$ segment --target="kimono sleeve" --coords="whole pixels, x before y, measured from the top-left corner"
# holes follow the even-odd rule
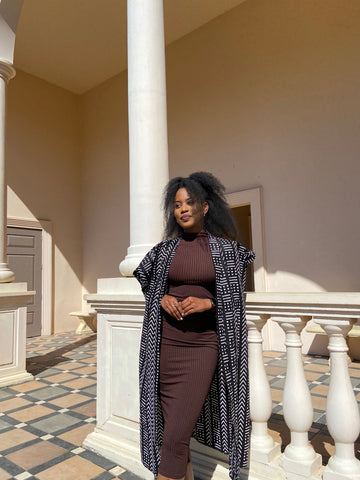
[[[240,276],[242,288],[243,292],[245,290],[246,276],[246,272],[248,265],[252,263],[255,259],[256,256],[254,252],[250,250],[248,250],[243,246],[240,244],[238,244],[238,252],[240,263]]]
[[[244,265],[245,268],[254,261],[256,256],[255,252],[246,249],[243,245],[239,244],[238,245],[238,253],[241,261]]]
[[[249,264],[253,263],[256,257],[256,256],[255,252],[250,250],[246,250],[244,255],[244,259],[246,266],[246,268]]]
[[[142,291],[145,296],[147,292],[150,285],[151,280],[153,276],[153,272],[159,246],[159,243],[149,251],[140,263],[133,273],[134,277],[138,280],[141,286]]]

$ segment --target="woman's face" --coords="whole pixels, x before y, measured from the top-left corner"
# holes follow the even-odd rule
[[[191,196],[185,188],[180,188],[176,193],[174,203],[174,215],[176,220],[180,227],[182,227],[185,232],[190,233],[198,233],[203,229],[204,223],[204,216],[208,210],[208,203],[201,204],[192,200]]]

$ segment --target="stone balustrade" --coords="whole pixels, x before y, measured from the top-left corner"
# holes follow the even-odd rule
[[[360,417],[348,370],[346,337],[352,326],[360,316],[360,293],[248,293],[246,299],[249,351],[251,438],[250,470],[242,473],[241,480],[360,480],[360,462],[355,458],[354,445],[360,431]],[[154,476],[142,466],[139,453],[138,408],[138,354],[144,307],[144,299],[137,281],[133,278],[99,279],[97,294],[86,295],[86,299],[97,312],[98,320],[98,368],[97,421],[95,430],[85,440],[84,447],[104,456],[123,466],[145,480],[151,480]],[[310,443],[308,434],[313,421],[313,406],[303,367],[301,333],[311,319],[322,327],[329,337],[329,351],[331,359],[330,382],[327,399],[327,426],[335,445],[335,453],[326,465]],[[285,334],[285,346],[287,354],[287,366],[283,397],[284,419],[291,433],[291,440],[283,452],[268,433],[268,424],[272,411],[272,400],[263,360],[262,333],[270,319],[278,324]],[[199,479],[225,480],[229,478],[227,456],[193,441],[191,446],[195,475]]]
[[[359,410],[352,386],[348,369],[346,336],[360,316],[360,293],[248,293],[246,299],[247,320],[249,336],[250,411],[252,426],[250,468],[249,479],[269,479],[316,480],[360,480],[360,461],[355,458],[354,444],[360,432],[360,421]],[[335,445],[335,453],[330,459],[327,465],[323,467],[321,455],[315,451],[308,439],[308,435],[313,419],[313,412],[311,396],[304,373],[301,350],[302,346],[301,333],[311,319],[322,327],[329,337],[328,346],[331,364],[326,413],[327,426]],[[267,430],[267,423],[271,414],[271,393],[263,365],[262,346],[262,329],[270,319],[277,323],[285,333],[285,344],[287,355],[287,364],[283,398],[284,420],[291,433],[291,440],[282,454],[279,445],[273,441]]]

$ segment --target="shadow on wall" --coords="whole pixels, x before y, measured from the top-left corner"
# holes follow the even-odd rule
[[[128,138],[126,117],[127,103],[126,74],[116,77],[80,97],[20,71],[9,85],[8,96],[7,141],[7,177],[9,188],[8,215],[13,217],[47,219],[52,222],[55,259],[55,289],[71,288],[71,281],[76,292],[69,292],[78,302],[69,311],[78,309],[81,304],[82,286],[89,292],[95,292],[97,278],[119,276],[118,264],[125,256],[128,245]],[[74,280],[69,280],[69,271],[76,276],[79,285],[74,285]]]
[[[36,219],[49,219],[53,225],[53,243],[62,253],[80,281],[82,276],[81,267],[82,260],[81,249],[81,165],[79,135],[79,120],[76,96],[22,72],[18,72],[17,76],[10,82],[8,91],[7,126],[6,146],[7,150],[7,182],[20,201],[8,204],[8,216],[28,218],[30,213]]]
[[[360,79],[359,52],[360,4],[357,0],[318,2],[270,2],[266,0],[258,0],[244,3],[167,47],[167,69],[170,170],[171,176],[186,175],[195,170],[208,170],[220,179],[230,193],[262,186],[264,195],[264,225],[269,291],[358,291],[360,263],[359,248],[360,240],[358,180],[360,176],[358,121],[360,98],[356,93]]]
[[[209,170],[217,176],[230,192],[261,185],[264,192],[264,227],[269,291],[358,291],[360,229],[356,221],[358,214],[359,143],[358,126],[359,98],[357,94],[360,72],[358,60],[360,13],[358,1],[349,1],[346,7],[339,7],[339,1],[297,3],[259,1],[246,2],[167,47],[167,78],[170,170],[171,176],[184,175],[195,170]],[[54,241],[80,279],[83,258],[83,282],[87,289],[94,290],[96,278],[117,271],[117,264],[123,258],[116,244],[125,235],[128,246],[128,219],[122,224],[117,217],[128,214],[127,192],[120,198],[119,192],[128,183],[125,168],[119,169],[116,158],[126,158],[126,100],[123,87],[125,77],[117,78],[108,90],[102,87],[89,93],[92,103],[87,105],[86,141],[81,145],[81,126],[78,97],[21,72],[9,85],[8,172],[9,184],[37,218],[48,218],[54,222]],[[100,182],[103,195],[100,202],[93,194],[95,182]],[[86,166],[81,167],[82,146],[87,149]],[[121,129],[121,143],[113,141]],[[92,228],[98,236],[91,239]]]

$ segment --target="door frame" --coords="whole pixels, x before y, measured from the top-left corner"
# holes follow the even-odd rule
[[[41,307],[41,335],[49,335],[52,333],[53,301],[53,279],[52,230],[52,222],[47,220],[43,220],[27,219],[15,217],[7,217],[7,227],[17,227],[36,230],[40,230],[42,233],[42,284]]]
[[[256,254],[256,257],[254,263],[254,291],[267,292],[267,275],[264,245],[265,247],[263,221],[263,212],[262,189],[260,186],[252,189],[226,194],[225,196],[230,208],[240,207],[246,205],[250,205],[251,221],[252,247]]]

